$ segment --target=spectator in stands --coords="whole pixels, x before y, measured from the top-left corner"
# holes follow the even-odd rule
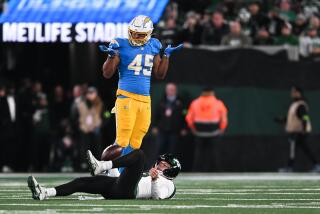
[[[259,1],[254,1],[250,2],[248,7],[250,14],[250,18],[248,22],[248,25],[250,29],[250,36],[254,37],[253,38],[257,36],[259,29],[264,28],[264,29],[268,29],[268,28],[270,21],[269,17],[260,10],[260,6]]]
[[[185,136],[186,132],[183,113],[184,107],[182,100],[179,97],[177,93],[177,86],[173,83],[167,83],[165,91],[165,95],[158,105],[153,122],[152,132],[157,138],[157,144],[159,147],[159,154],[170,153],[175,153],[180,136]]]
[[[18,142],[20,136],[18,123],[17,121],[18,113],[17,106],[17,102],[16,98],[14,94],[14,87],[7,88],[3,85],[0,85],[0,142],[1,146],[0,153],[0,168],[1,172],[12,172],[15,164],[14,160],[15,152],[19,145]]]
[[[278,45],[288,45],[297,46],[299,43],[298,38],[294,35],[292,33],[292,28],[291,24],[287,23],[286,22],[283,26],[281,31],[281,35],[275,39],[275,44]]]
[[[72,92],[73,98],[71,105],[70,114],[70,119],[72,131],[75,134],[79,132],[79,112],[78,107],[80,102],[84,99],[83,94],[83,90],[81,86],[82,85],[75,85]]]
[[[318,17],[314,15],[310,17],[309,24],[309,28],[311,28],[316,29],[318,36],[320,32],[320,21]]]
[[[303,13],[306,17],[307,18],[309,18],[314,15],[317,14],[319,15],[320,9],[319,1],[317,0],[303,0],[300,5],[300,8],[299,8]]]
[[[180,37],[185,47],[189,47],[193,45],[198,45],[201,43],[202,27],[199,23],[199,19],[200,19],[199,15],[192,11],[190,11],[186,16],[186,20],[180,33],[181,36]]]
[[[221,43],[222,37],[228,34],[229,32],[229,26],[227,25],[223,15],[222,12],[218,11],[215,11],[211,16],[211,21],[204,26],[202,37],[202,42],[203,44],[212,45],[220,45]]]
[[[165,47],[170,44],[172,45],[176,45],[178,41],[178,35],[179,29],[176,23],[176,21],[175,19],[170,17],[165,22],[163,26],[159,25],[157,34],[158,36],[158,38],[164,47]]]
[[[306,17],[302,14],[298,14],[295,21],[293,25],[293,29],[292,31],[293,35],[298,36],[300,36],[304,31],[307,26],[307,24]]]
[[[50,104],[50,112],[52,132],[52,139],[55,152],[55,156],[52,165],[53,165],[55,169],[60,169],[64,163],[63,164],[61,159],[65,159],[62,155],[62,148],[61,150],[62,145],[60,145],[65,141],[66,134],[70,132],[70,124],[69,120],[70,108],[71,110],[69,101],[66,96],[63,87],[60,85],[56,85],[54,89],[54,92],[52,100]],[[68,143],[64,144],[62,144],[67,146],[65,147],[70,147]]]
[[[200,25],[203,27],[209,23],[210,23],[212,14],[213,13],[208,10],[205,10],[203,15],[201,19],[199,21]]]
[[[186,116],[186,120],[188,125],[195,137],[195,142],[196,146],[195,150],[193,170],[196,171],[211,171],[215,163],[214,159],[214,155],[215,149],[214,147],[218,140],[217,136],[223,134],[227,126],[228,121],[227,118],[227,109],[222,101],[216,98],[214,91],[210,88],[204,88],[201,94],[201,96],[193,101],[192,102],[189,108]]]
[[[26,155],[27,151],[27,154],[31,154],[32,144],[33,119],[32,118],[34,111],[35,107],[35,103],[33,100],[32,81],[28,78],[24,78],[22,81],[21,87],[18,91],[17,97],[18,99],[20,108],[19,109],[20,120],[21,130],[21,139],[20,150],[18,154],[20,157],[24,157],[24,161],[21,162],[19,168],[24,170],[25,171],[30,167],[32,155]]]
[[[67,120],[70,110],[70,105],[65,93],[64,88],[60,85],[56,85],[54,88],[54,92],[51,104],[50,104],[52,115],[52,122],[54,126],[53,125],[54,128],[60,125],[63,120]]]
[[[280,18],[286,22],[290,22],[292,23],[294,22],[296,18],[296,14],[292,9],[291,0],[281,0],[280,3],[279,8],[277,13],[278,13],[279,18]]]
[[[178,20],[179,16],[178,18],[179,13],[178,8],[178,4],[176,2],[172,2],[172,0],[166,7],[163,17],[166,20],[171,19]]]
[[[71,105],[70,114],[69,120],[70,120],[70,130],[72,138],[72,142],[74,143],[76,148],[75,155],[77,158],[79,160],[81,159],[80,155],[81,151],[80,134],[80,128],[79,109],[79,104],[84,100],[85,100],[83,92],[85,92],[84,91],[81,85],[74,85],[72,92],[73,98]],[[76,161],[74,164],[74,168],[75,167],[77,171],[81,171],[81,163],[80,161]]]
[[[35,111],[33,115],[33,132],[32,155],[32,162],[31,166],[30,171],[44,172],[48,170],[51,146],[51,142],[52,143],[50,134],[51,130],[50,123],[50,116],[48,104],[47,97],[44,93],[37,93],[36,98],[37,96],[35,108]]]
[[[309,27],[306,32],[305,35],[301,36],[299,41],[300,47],[300,54],[305,57],[314,56],[319,56],[320,54],[320,38],[317,32],[317,29],[315,28]]]
[[[79,116],[80,138],[80,152],[79,156],[81,164],[81,168],[84,170],[86,168],[85,153],[89,148],[97,159],[101,154],[101,147],[99,139],[100,137],[100,129],[102,121],[102,116],[103,104],[101,99],[98,94],[97,88],[90,86],[85,95],[85,99],[80,101],[78,105]]]
[[[289,108],[286,120],[285,130],[288,135],[289,139],[288,140],[290,144],[290,152],[289,157],[288,164],[286,168],[280,169],[280,171],[287,172],[292,172],[294,163],[296,156],[296,148],[300,148],[305,154],[312,162],[314,166],[313,171],[320,172],[320,166],[318,162],[307,144],[307,138],[311,132],[311,122],[309,114],[309,105],[304,97],[303,90],[299,87],[293,86],[291,90],[291,94],[292,102]]]
[[[62,137],[64,128],[68,122],[68,119],[70,111],[70,104],[65,95],[63,87],[60,85],[56,85],[54,89],[54,94],[52,100],[50,104],[50,115],[51,117],[52,129],[57,132],[53,134],[54,138],[58,138],[58,142]]]
[[[259,29],[257,34],[254,40],[254,45],[272,45],[274,44],[274,40],[273,39],[270,35],[269,32],[264,28],[260,28],[262,29]]]
[[[250,37],[245,35],[241,32],[241,26],[239,22],[237,21],[235,21],[230,23],[230,33],[226,35],[222,38],[221,45],[223,45],[235,47],[239,47],[251,45],[252,41]]]
[[[241,1],[228,0],[224,0],[219,4],[217,5],[217,9],[221,11],[223,11],[223,13],[227,20],[232,20],[236,19],[237,15],[237,11],[239,7],[240,7],[242,3]]]
[[[270,20],[268,32],[273,36],[279,36],[281,33],[281,29],[284,24],[286,21],[281,18],[280,18],[278,9],[276,8],[275,8],[270,11],[269,10],[268,16]]]

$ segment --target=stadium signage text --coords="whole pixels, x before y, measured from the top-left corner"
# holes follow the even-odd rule
[[[2,24],[2,33],[1,42],[36,42],[40,43],[61,42],[65,43],[74,42],[82,43],[85,42],[107,42],[116,37],[127,37],[127,31],[128,23],[89,23],[81,22],[76,24],[68,23],[45,23],[47,24],[30,22],[26,23],[22,22],[16,23],[9,23],[7,22]]]

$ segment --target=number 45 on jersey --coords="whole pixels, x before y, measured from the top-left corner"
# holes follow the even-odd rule
[[[154,56],[153,55],[145,54],[144,57],[144,63],[143,67],[142,64],[143,54],[138,54],[128,66],[128,70],[133,70],[135,75],[140,75],[141,69],[143,73],[143,75],[147,76],[151,76],[152,69],[153,65],[153,60]]]

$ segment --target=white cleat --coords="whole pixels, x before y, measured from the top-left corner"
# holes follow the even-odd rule
[[[92,176],[98,175],[99,174],[103,172],[104,171],[105,171],[102,166],[102,165],[92,154],[90,150],[87,150],[87,151],[86,155],[89,166],[89,169]]]
[[[32,198],[36,200],[44,200],[48,198],[45,188],[40,186],[40,185],[33,176],[29,176],[27,182],[28,180],[28,186],[30,190],[32,193]]]

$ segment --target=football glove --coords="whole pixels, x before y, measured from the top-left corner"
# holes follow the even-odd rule
[[[168,57],[172,54],[171,53],[177,50],[179,50],[183,48],[183,44],[181,44],[175,47],[171,47],[171,45],[168,45],[166,49],[164,51],[164,55]]]
[[[110,47],[108,47],[105,45],[99,45],[99,47],[100,51],[105,52],[108,54],[108,57],[113,58],[118,52],[118,51]]]

